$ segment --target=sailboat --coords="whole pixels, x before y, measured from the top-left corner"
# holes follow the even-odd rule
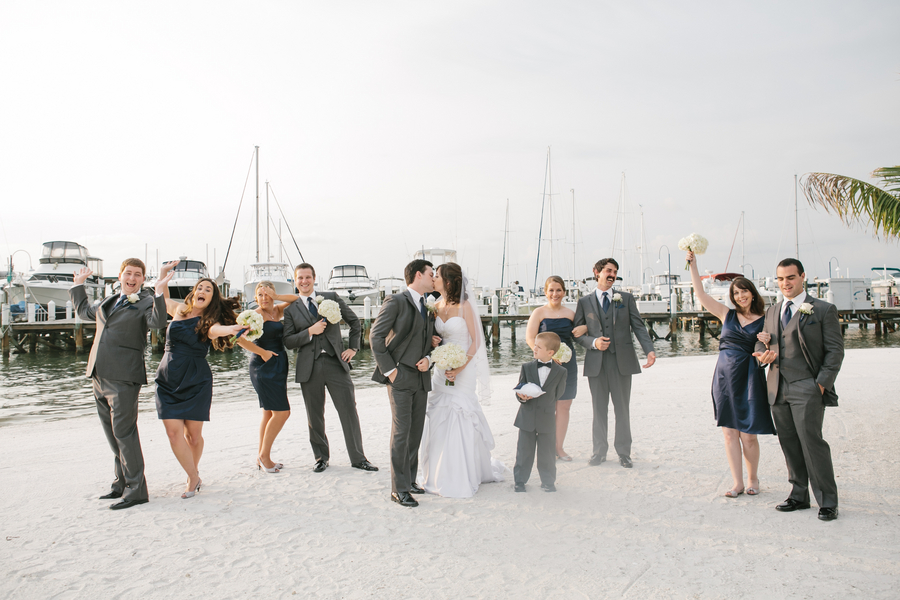
[[[291,268],[289,264],[281,261],[272,261],[270,251],[269,185],[266,181],[266,202],[265,227],[266,249],[265,260],[260,260],[259,201],[259,146],[255,146],[256,177],[256,248],[255,261],[245,270],[243,291],[244,301],[249,303],[254,301],[256,286],[263,281],[270,281],[274,286],[277,295],[294,293],[294,286]],[[280,248],[281,241],[279,237],[279,256],[281,255]]]

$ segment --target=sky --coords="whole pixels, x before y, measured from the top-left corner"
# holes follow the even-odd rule
[[[683,270],[679,239],[695,232],[710,239],[700,269],[772,276],[777,260],[799,253],[810,279],[829,277],[829,265],[843,276],[866,276],[874,265],[900,266],[900,247],[808,204],[800,190],[795,214],[795,174],[833,172],[870,181],[873,169],[900,164],[900,40],[896,35],[900,3],[887,1],[831,2],[428,2],[18,2],[0,0],[0,254],[11,255],[17,271],[36,265],[42,241],[76,240],[105,261],[105,275],[115,275],[123,258],[146,256],[151,271],[162,261],[185,255],[221,268],[231,240],[225,274],[237,285],[256,254],[254,146],[259,146],[260,210],[265,215],[265,181],[270,182],[271,255],[278,260],[275,232],[282,217],[287,263],[300,262],[288,225],[305,260],[314,264],[321,279],[334,264],[364,264],[372,277],[399,276],[417,248],[456,248],[462,266],[482,285],[500,285],[505,233],[509,240],[504,276],[534,285],[539,235],[543,238],[538,282],[550,274],[586,277],[596,259],[624,252],[631,279]]]

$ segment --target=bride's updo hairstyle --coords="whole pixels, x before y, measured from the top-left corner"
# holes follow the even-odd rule
[[[461,267],[457,264],[452,262],[441,264],[437,269],[443,281],[445,294],[444,299],[449,303],[456,304],[460,303],[460,297],[463,284],[463,280]],[[463,302],[468,298],[462,297]]]

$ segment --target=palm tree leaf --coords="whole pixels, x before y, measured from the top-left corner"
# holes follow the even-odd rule
[[[889,167],[876,170],[874,174],[890,185],[890,191],[883,190],[871,184],[852,178],[840,175],[825,173],[806,173],[801,181],[802,189],[810,204],[822,206],[827,212],[836,214],[848,227],[857,224],[865,227],[872,224],[875,236],[900,239],[900,195],[895,188],[900,188],[900,167]]]

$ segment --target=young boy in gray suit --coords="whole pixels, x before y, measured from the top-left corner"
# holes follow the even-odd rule
[[[516,460],[513,472],[516,492],[524,492],[537,454],[537,467],[543,489],[548,492],[555,492],[556,464],[555,458],[556,446],[556,403],[566,390],[567,370],[552,360],[561,343],[558,334],[543,331],[536,336],[533,351],[535,360],[522,366],[517,390],[527,383],[537,384],[545,393],[534,398],[521,392],[516,393],[520,406],[514,424],[519,430]]]

